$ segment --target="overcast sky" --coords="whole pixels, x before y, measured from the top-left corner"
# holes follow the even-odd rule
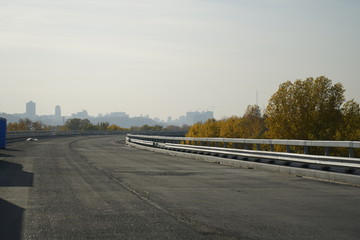
[[[63,116],[86,109],[90,115],[119,111],[127,112],[131,116],[148,115],[165,119],[169,116],[176,118],[188,111],[213,110],[216,118],[242,115],[249,104],[255,104],[257,91],[260,108],[265,108],[269,99],[282,82],[325,75],[335,83],[340,82],[345,86],[347,99],[353,98],[360,103],[360,1],[354,0],[130,0],[0,0],[0,112],[13,113],[25,113],[25,103],[31,100],[37,103],[37,115],[54,114],[55,105],[61,105]]]

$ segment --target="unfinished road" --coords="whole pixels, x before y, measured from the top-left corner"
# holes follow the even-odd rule
[[[0,150],[0,239],[249,239],[360,239],[360,187],[345,185],[302,178],[285,174],[238,168],[140,150],[125,145],[125,136],[101,137],[68,137],[49,139],[41,139],[37,142],[23,142],[13,143],[6,149]]]

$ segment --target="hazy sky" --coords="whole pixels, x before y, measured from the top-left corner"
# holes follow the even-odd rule
[[[123,110],[132,116],[143,114],[166,119],[168,115],[175,118],[188,111],[203,110],[214,110],[216,118],[243,114],[248,104],[256,104],[256,91],[260,107],[265,108],[269,99],[282,82],[325,75],[335,83],[340,82],[345,86],[347,99],[353,98],[360,103],[360,1],[354,0],[146,0],[0,0],[0,112],[15,113],[25,112],[25,103],[31,100],[37,102],[37,114],[54,114],[55,105],[61,105],[63,116],[85,109],[92,115]]]

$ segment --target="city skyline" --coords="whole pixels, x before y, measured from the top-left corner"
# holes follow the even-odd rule
[[[121,110],[103,113],[98,113],[94,115],[87,113],[89,112],[85,109],[81,109],[81,110],[67,115],[63,115],[61,105],[56,105],[55,104],[53,113],[45,114],[38,114],[36,111],[37,107],[37,103],[31,100],[25,103],[24,111],[22,112],[13,112],[15,113],[4,112],[0,110],[0,115],[1,113],[12,114],[20,114],[25,115],[31,118],[38,116],[49,116],[66,117],[70,118],[77,115],[81,116],[83,114],[87,115],[90,117],[94,117],[108,115],[118,115],[118,117],[120,112],[122,116],[122,117],[126,115],[128,117],[130,116]],[[177,117],[181,117],[183,115],[177,116],[167,116],[166,118],[162,119],[159,118],[155,116],[152,116],[148,114],[139,114],[141,115],[136,115],[131,117],[146,117],[154,119],[158,118],[162,121],[166,122],[166,120],[173,119]],[[210,112],[215,113],[213,112],[214,111],[197,109],[198,110],[192,111],[186,111],[189,112]]]
[[[104,114],[121,110],[132,116],[148,115],[165,120],[168,116],[178,117],[187,111],[206,110],[213,111],[216,119],[242,115],[248,106],[258,103],[261,109],[265,108],[269,99],[283,82],[311,77],[326,76],[335,83],[341,82],[346,90],[345,97],[360,102],[360,69],[357,65],[360,61],[360,33],[357,28],[360,24],[360,2],[352,0],[335,1],[331,0],[297,0],[293,1],[273,0],[229,0],[219,1],[185,0],[124,1],[108,0],[101,1],[65,0],[57,2],[41,0],[31,1],[0,1],[0,80],[0,111],[10,113],[23,112],[23,103],[30,99],[38,103],[37,112],[41,115],[52,114],[56,105],[61,105],[63,116],[86,109],[90,115]]]
[[[204,122],[215,117],[212,111],[203,111],[201,112],[197,111],[191,112],[193,111],[185,112],[187,113],[176,118],[171,117],[173,116],[168,116],[166,120],[141,114],[140,116],[130,116],[125,112],[112,112],[104,114],[99,114],[96,116],[92,116],[88,114],[87,110],[83,110],[78,112],[72,113],[71,115],[67,116],[61,114],[61,106],[56,104],[53,114],[41,115],[37,114],[36,111],[37,106],[35,102],[30,101],[25,103],[25,112],[21,113],[10,113],[0,112],[0,116],[7,118],[8,122],[16,122],[22,119],[29,119],[33,121],[39,121],[46,125],[52,126],[63,125],[65,124],[66,120],[76,118],[89,120],[93,123],[107,122],[110,124],[114,124],[123,127],[138,127],[144,125],[160,125],[164,126],[175,125],[175,126],[192,125],[198,122]]]

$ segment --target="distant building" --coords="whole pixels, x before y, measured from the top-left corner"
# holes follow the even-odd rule
[[[154,120],[154,121],[159,123],[163,122],[158,118],[157,117],[152,119]]]
[[[205,122],[209,119],[213,118],[213,112],[211,111],[205,111],[201,112],[195,111],[197,112],[187,112],[186,115],[186,123],[190,125],[191,125],[198,122]]]
[[[130,116],[124,112],[112,112],[109,114],[104,115],[107,117],[123,117],[127,118]]]
[[[87,119],[91,116],[88,115],[88,112],[85,110],[82,111],[77,113],[72,114],[71,117],[72,118]]]
[[[168,121],[172,119],[169,119],[168,117],[167,125],[171,124],[180,126],[185,124],[186,125],[192,125],[198,122],[205,122],[209,119],[210,119],[214,118],[213,113],[212,111],[205,111],[201,112],[195,111],[197,112],[188,112],[187,111],[186,116],[180,116],[179,119],[172,121]]]
[[[61,116],[61,109],[59,105],[58,105],[56,106],[55,107],[55,117],[60,118]]]
[[[32,101],[28,101],[30,102],[26,103],[26,117],[30,119],[35,119],[36,117],[36,103]]]

